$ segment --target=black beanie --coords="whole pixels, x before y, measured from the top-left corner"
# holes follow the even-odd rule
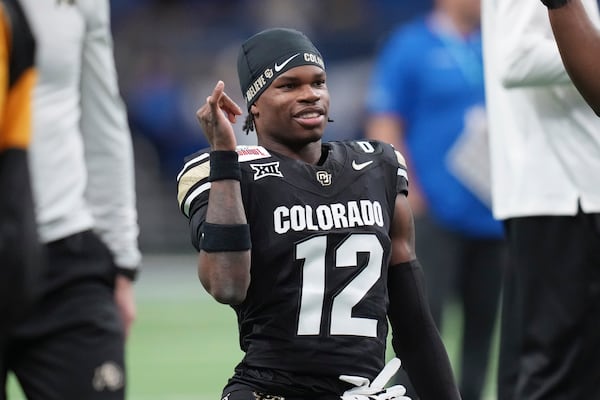
[[[238,75],[242,92],[248,108],[252,105],[277,76],[291,68],[303,65],[315,65],[325,69],[322,56],[310,40],[302,33],[293,29],[281,28],[273,28],[258,33],[246,40],[242,45],[239,52],[237,61]]]

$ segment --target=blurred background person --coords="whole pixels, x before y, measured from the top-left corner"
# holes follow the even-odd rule
[[[504,221],[509,249],[509,265],[504,276],[498,373],[498,400],[578,399],[600,399],[600,187],[597,174],[600,169],[600,121],[572,83],[563,64],[544,5],[537,1],[507,0],[482,0],[483,46],[490,134],[492,190],[494,215]],[[600,23],[597,0],[587,0],[582,3],[595,24]]]
[[[34,91],[33,106],[33,132],[30,161],[39,237],[44,244],[45,269],[42,280],[41,296],[24,319],[11,330],[1,368],[2,400],[7,370],[13,371],[29,400],[101,399],[120,400],[125,398],[125,339],[135,315],[133,283],[141,259],[137,244],[138,231],[134,188],[133,155],[125,108],[119,94],[113,57],[109,15],[109,1],[103,0],[21,0],[36,39],[36,66],[39,74]]]
[[[406,156],[412,172],[410,202],[415,214],[416,244],[424,268],[431,310],[439,328],[443,329],[444,309],[455,300],[462,312],[463,320],[461,347],[459,357],[460,389],[464,400],[481,399],[486,376],[500,293],[500,280],[505,260],[505,246],[501,223],[493,218],[490,208],[488,145],[480,29],[480,0],[436,0],[432,12],[398,28],[382,48],[373,71],[366,105],[369,115],[366,124],[367,137],[391,143]]]
[[[549,17],[553,32],[564,64],[574,84],[599,117],[600,115],[600,74],[597,73],[600,69],[600,31],[587,14],[581,0],[541,0],[548,8]]]
[[[30,305],[35,295],[37,279],[40,271],[39,246],[37,235],[27,155],[31,134],[31,98],[36,75],[34,64],[35,41],[22,9],[16,0],[1,0],[0,5],[0,198],[0,361],[2,356],[5,337],[10,325],[21,316]]]

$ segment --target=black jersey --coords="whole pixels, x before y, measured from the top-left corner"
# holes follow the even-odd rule
[[[271,377],[274,386],[283,384],[286,379],[294,383],[294,393],[322,391],[341,394],[348,385],[338,380],[339,374],[356,375],[374,378],[384,365],[387,333],[387,274],[391,251],[390,230],[397,193],[407,193],[408,180],[403,158],[392,146],[375,141],[346,141],[323,144],[323,151],[328,153],[320,166],[292,159],[259,146],[239,146],[237,150],[242,171],[241,190],[252,241],[251,281],[245,302],[234,307],[238,317],[241,347],[245,356],[234,380],[251,382],[258,386],[262,380],[244,372],[247,368],[274,371]],[[188,217],[205,219],[209,189],[209,154],[207,149],[190,156],[178,177],[179,191],[178,199],[182,212]],[[263,390],[276,390],[269,387],[258,387]]]

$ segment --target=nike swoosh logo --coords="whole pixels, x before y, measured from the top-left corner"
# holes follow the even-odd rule
[[[276,72],[280,72],[284,67],[296,57],[299,55],[300,55],[300,53],[296,53],[296,54],[292,56],[286,60],[281,64],[279,64],[275,63],[274,68]]]
[[[358,171],[363,169],[372,163],[373,163],[373,160],[362,163],[356,163],[356,162],[354,159],[352,162],[352,167],[356,170]]]

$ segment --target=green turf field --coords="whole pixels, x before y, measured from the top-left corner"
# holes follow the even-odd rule
[[[144,269],[136,286],[136,293],[138,305],[138,316],[128,343],[127,359],[129,366],[129,377],[128,400],[219,400],[222,387],[241,357],[237,339],[237,329],[234,312],[227,306],[219,304],[210,298],[203,290],[196,276],[194,259],[190,257],[156,257],[146,256]],[[457,344],[457,334],[461,316],[455,311],[449,314],[447,321],[449,335],[444,335],[450,353],[453,357]],[[9,400],[24,400],[17,386],[12,379],[9,385]],[[489,383],[484,400],[493,400],[493,385]]]

